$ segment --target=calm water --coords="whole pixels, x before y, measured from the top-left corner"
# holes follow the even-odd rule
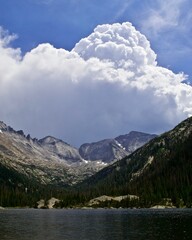
[[[62,240],[119,240],[124,239],[133,240],[171,240],[175,239],[179,240],[188,239],[192,240],[192,210],[128,210],[48,210],[21,209],[11,209],[7,210],[0,210],[0,240]]]

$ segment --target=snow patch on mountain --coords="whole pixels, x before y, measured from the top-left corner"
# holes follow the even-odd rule
[[[121,148],[125,150],[126,150],[125,147],[124,147],[116,140],[115,139],[116,144]]]

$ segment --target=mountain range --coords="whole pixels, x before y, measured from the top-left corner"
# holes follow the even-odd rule
[[[57,206],[62,207],[85,206],[92,199],[97,198],[91,203],[97,203],[101,207],[149,207],[160,204],[181,207],[192,207],[192,116],[179,124],[173,129],[159,136],[136,132],[131,132],[126,135],[122,135],[113,139],[108,139],[93,143],[89,143],[83,144],[78,150],[63,141],[50,136],[40,139],[32,139],[29,135],[25,136],[22,130],[16,131],[2,122],[0,122],[0,206],[34,206],[34,203],[41,198],[47,199],[53,196],[61,199]]]
[[[94,143],[84,144],[78,149],[61,140],[51,136],[43,137],[45,138],[39,140],[35,138],[31,139],[30,134],[26,136],[22,130],[16,131],[11,127],[0,121],[0,164],[21,174],[30,179],[33,179],[42,184],[49,185],[69,186],[78,183],[114,162],[123,158],[156,136],[150,134],[135,132],[120,136],[114,139],[107,139]]]
[[[80,186],[81,190],[96,192],[98,196],[105,194],[112,195],[126,195],[131,194],[140,197],[139,207],[149,207],[153,204],[163,204],[170,202],[176,206],[183,206],[192,207],[192,126],[192,117],[190,117],[171,130],[155,138],[123,159],[103,169],[91,177],[85,180]],[[130,202],[124,204],[129,206]]]

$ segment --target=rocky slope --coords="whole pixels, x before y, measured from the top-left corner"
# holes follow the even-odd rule
[[[154,138],[158,136],[154,134],[149,134],[135,131],[131,131],[130,133],[125,135],[121,135],[115,138],[116,141],[127,151],[128,155],[132,153],[139,148]]]
[[[95,169],[90,174],[90,166],[87,165],[80,156],[77,149],[67,144],[60,140],[51,137],[47,137],[41,140],[33,139],[29,136],[24,135],[23,131],[14,131],[11,127],[7,126],[2,122],[0,122],[0,163],[4,166],[13,169],[18,172],[25,175],[29,178],[34,178],[39,182],[43,184],[70,185],[86,177],[92,175]],[[78,162],[79,168],[75,167]]]
[[[79,152],[82,158],[83,158],[90,161],[95,160],[99,160],[103,162],[108,164],[121,159],[133,152],[157,136],[158,135],[144,133],[133,131],[128,134],[119,136],[114,139],[107,139],[100,141],[92,143],[87,143],[80,146]]]
[[[82,145],[79,150],[59,139],[49,136],[39,140],[30,138],[30,135],[25,136],[22,130],[16,131],[2,122],[0,122],[0,162],[2,166],[12,169],[30,179],[34,179],[42,184],[46,184],[65,186],[73,185],[92,175],[113,162],[126,156],[134,149],[155,136],[146,134],[146,137],[141,133],[130,134],[132,139],[129,139],[129,135],[126,135],[118,137],[119,142],[115,139],[104,140],[96,143]],[[140,141],[138,135],[142,136]],[[124,150],[128,148],[128,151]]]
[[[55,138],[51,136],[48,136],[44,138],[39,140],[38,142],[45,151],[48,151],[52,153],[52,155],[56,155],[55,154],[61,159],[65,161],[66,161],[67,164],[71,164],[77,162],[82,162],[82,159],[79,153],[78,149],[77,149],[73,147],[61,140]]]
[[[107,139],[93,143],[88,143],[81,145],[81,146],[79,150],[80,155],[85,159],[91,161],[96,160],[101,161],[108,164],[114,161],[119,160],[128,155],[127,151],[114,139]]]

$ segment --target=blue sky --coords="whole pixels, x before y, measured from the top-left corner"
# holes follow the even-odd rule
[[[15,39],[7,44],[2,45],[2,51],[9,48],[13,49],[20,48],[22,52],[11,54],[20,56],[18,58],[29,56],[32,52],[36,54],[45,51],[37,47],[39,44],[48,43],[54,46],[52,50],[47,46],[46,51],[56,51],[56,49],[64,49],[70,52],[81,39],[86,38],[93,33],[94,29],[99,25],[116,23],[131,22],[135,28],[149,40],[152,49],[156,55],[158,65],[170,70],[175,74],[182,72],[188,76],[185,81],[190,82],[192,78],[192,70],[191,66],[192,58],[192,45],[191,41],[192,37],[192,13],[191,15],[192,3],[190,0],[145,0],[141,1],[137,0],[60,0],[0,0],[0,16],[1,38],[5,40],[9,36],[17,35]],[[24,130],[40,137],[50,133],[66,140],[73,144],[77,145],[84,141],[93,141],[101,138],[114,137],[117,133],[121,134],[126,133],[130,130],[139,130],[158,133],[168,129],[181,120],[189,115],[191,105],[180,111],[181,106],[185,106],[185,101],[191,104],[188,92],[181,100],[177,100],[183,94],[183,90],[173,99],[178,103],[173,103],[172,96],[167,99],[168,105],[175,104],[179,107],[173,113],[176,117],[174,121],[166,112],[166,117],[162,119],[161,123],[153,121],[158,127],[150,127],[149,124],[140,124],[137,119],[132,118],[132,126],[128,120],[120,120],[121,124],[114,131],[114,125],[119,123],[116,119],[111,123],[111,127],[106,131],[102,131],[107,127],[101,124],[89,125],[86,121],[82,120],[81,124],[84,126],[82,131],[91,131],[83,138],[77,137],[75,133],[71,133],[65,130],[61,133],[49,123],[44,120],[45,129],[41,131],[42,127],[38,125],[40,115],[35,116],[34,112],[39,112],[32,103],[22,107],[19,101],[19,95],[14,97],[23,110],[18,111],[13,107],[9,110],[0,112],[0,118],[18,128],[24,128]],[[68,111],[63,111],[63,115],[58,113],[58,128],[62,127],[63,122],[66,118],[66,112],[70,115]],[[2,102],[9,104],[2,89],[0,97]],[[30,109],[31,123],[24,113]],[[44,88],[49,92],[50,82],[45,82]],[[101,133],[99,134],[89,129],[99,127]],[[70,103],[66,109],[71,109],[73,104],[71,99],[67,99]],[[15,67],[12,75],[18,73],[20,67]],[[89,105],[84,113],[89,116]],[[10,54],[8,50],[5,54],[4,59],[9,55],[10,62]],[[68,129],[74,129],[75,123],[73,125],[69,125]],[[103,94],[110,94],[109,87]],[[124,114],[118,112],[115,119]],[[42,93],[40,88],[32,91]],[[139,94],[138,105],[141,105],[140,98]],[[98,112],[92,114],[101,114],[103,119],[104,115]],[[2,69],[1,78],[5,75]],[[23,65],[26,65],[26,61],[22,61]],[[77,131],[78,136],[83,133]],[[91,39],[97,39],[94,35]],[[76,50],[77,53],[83,58],[80,53]],[[93,88],[93,84],[87,91]],[[48,118],[49,112],[45,112]],[[88,52],[89,58],[92,53]],[[56,92],[54,96],[58,99]],[[24,73],[19,72],[23,77]],[[50,73],[46,72],[45,77]],[[24,90],[25,85],[21,85]],[[117,92],[115,96],[120,96]],[[177,113],[181,111],[181,116]],[[89,120],[93,122],[91,116]],[[39,82],[38,77],[35,81]],[[67,100],[61,98],[61,101]],[[106,107],[111,108],[108,104]],[[54,110],[49,113],[53,114]],[[112,26],[112,30],[116,31]]]
[[[0,24],[9,31],[18,35],[18,39],[14,42],[13,46],[21,48],[23,52],[29,51],[40,43],[48,42],[59,48],[72,49],[77,42],[82,38],[88,36],[98,24],[131,21],[136,28],[147,36],[151,43],[152,47],[158,56],[158,61],[161,66],[168,67],[177,72],[182,71],[189,75],[191,80],[192,73],[192,69],[190,65],[191,60],[192,44],[190,39],[192,38],[191,13],[192,2],[189,0],[178,0],[174,1],[158,0],[145,0],[141,1],[137,0],[90,0],[21,0],[17,1],[13,0],[0,0]],[[157,19],[156,23],[153,19]]]

